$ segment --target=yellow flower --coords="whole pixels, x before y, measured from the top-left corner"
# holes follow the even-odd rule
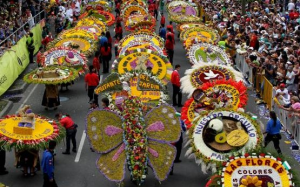
[[[238,187],[262,187],[262,181],[258,179],[258,177],[257,176],[251,177],[252,176],[247,176],[245,180],[245,178],[241,180],[242,184]]]

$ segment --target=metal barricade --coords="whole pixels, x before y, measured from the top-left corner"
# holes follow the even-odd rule
[[[268,81],[266,77],[263,76],[263,81],[264,83],[262,96],[263,100],[267,103],[268,109],[272,109],[272,104],[273,96],[272,98],[273,92],[273,85]]]

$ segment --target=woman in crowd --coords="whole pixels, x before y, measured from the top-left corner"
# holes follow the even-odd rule
[[[109,73],[109,63],[111,56],[111,48],[109,47],[107,41],[106,43],[105,41],[104,46],[103,45],[100,49],[101,56],[102,58],[103,68],[103,73]]]

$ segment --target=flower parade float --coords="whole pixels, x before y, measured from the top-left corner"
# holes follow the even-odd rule
[[[0,120],[0,145],[1,149],[7,150],[9,151],[13,148],[25,150],[23,149],[33,149],[37,150],[42,149],[46,149],[48,141],[53,141],[60,142],[65,135],[65,129],[58,123],[56,121],[43,116],[38,115],[33,113],[29,105],[26,105],[20,109],[16,115],[8,115],[4,118]]]
[[[179,139],[181,130],[180,121],[175,115],[176,112],[174,108],[168,105],[164,104],[154,108],[144,115],[142,111],[143,105],[140,99],[129,95],[129,98],[124,100],[121,105],[122,111],[121,116],[111,111],[103,110],[95,110],[88,114],[87,119],[87,124],[86,129],[89,140],[94,150],[98,152],[100,156],[96,163],[97,167],[104,176],[109,180],[119,183],[123,181],[125,176],[126,164],[130,174],[131,180],[138,185],[141,185],[146,179],[148,171],[148,166],[151,167],[157,180],[162,181],[166,179],[171,169],[176,153],[176,149],[170,143],[175,142]]]
[[[179,32],[181,32],[187,29],[195,27],[204,27],[206,26],[201,23],[197,22],[188,22],[186,23],[182,23],[177,25],[176,27]]]
[[[113,10],[110,7],[108,2],[104,0],[95,0],[97,1],[89,2],[85,9],[87,11],[95,9],[96,10],[108,11],[110,12]],[[83,10],[84,12],[84,9]]]
[[[121,17],[125,20],[126,20],[130,17],[129,16],[137,14],[137,15],[141,15],[146,16],[148,15],[148,9],[146,7],[138,5],[139,4],[129,4],[131,5],[127,5],[122,9],[121,10]]]
[[[70,48],[64,47],[55,47],[57,48],[53,48],[43,53],[41,57],[43,66],[51,66],[55,65],[72,67],[77,68],[75,69],[79,68],[83,69],[86,65],[88,60],[87,59],[85,55],[81,53],[76,50]]]
[[[106,26],[105,22],[101,21],[95,17],[91,16],[87,16],[89,17],[84,17],[86,18],[81,19],[78,21],[76,26],[96,26],[101,29],[101,32],[106,32],[107,30],[107,24]]]
[[[213,173],[216,172],[217,166],[226,160],[233,152],[243,154],[247,152],[261,147],[263,137],[258,122],[251,119],[251,116],[243,112],[239,112],[234,110],[220,108],[213,110],[206,114],[198,117],[188,131],[189,139],[185,146],[190,146],[185,155],[190,158],[195,158],[196,163],[201,166],[201,170],[205,173],[211,169]]]
[[[107,26],[110,26],[114,24],[115,22],[115,16],[111,13],[106,11],[100,10],[90,9],[92,10],[87,11],[83,13],[79,16],[79,19],[82,19],[86,17],[91,16],[98,19],[99,20],[106,23]]]
[[[212,62],[216,64],[223,65],[230,65],[232,64],[231,60],[225,51],[219,47],[211,44],[205,43],[196,43],[189,47],[188,49],[187,56],[190,61],[190,62],[192,65],[200,63],[210,63]]]
[[[201,87],[195,90],[191,98],[186,101],[181,111],[181,118],[189,129],[193,124],[193,122],[198,116],[206,114],[212,110],[220,108],[229,108],[235,110],[241,109],[245,107],[248,99],[247,94],[247,89],[241,81],[237,82],[232,80],[222,80],[218,80],[211,82],[204,83]]]
[[[121,41],[120,39],[119,45],[119,49],[120,49],[127,46],[130,42],[134,41],[145,42],[143,43],[149,42],[147,43],[152,43],[157,46],[161,48],[164,48],[164,40],[156,34],[155,33],[143,32],[136,32],[126,35]]]
[[[119,55],[119,58],[115,60],[112,66],[113,70],[113,71],[117,72],[122,75],[123,74],[127,72],[129,72],[133,70],[141,70],[145,71],[150,68],[153,75],[157,76],[164,84],[167,84],[171,77],[173,70],[172,66],[167,57],[162,55],[155,51],[144,49],[140,49],[138,48],[134,50],[129,50],[123,55]]]
[[[94,33],[87,31],[89,30],[84,30],[77,28],[71,28],[73,29],[69,29],[61,32],[57,37],[58,38],[86,38],[90,40],[98,40],[98,36]]]
[[[133,71],[131,72],[127,72],[121,75],[115,72],[109,75],[95,90],[95,94],[105,94],[108,99],[110,100],[110,104],[109,108],[115,112],[120,113],[119,106],[122,101],[129,96],[133,96],[138,97],[144,105],[144,109],[148,110],[158,105],[165,103],[168,98],[167,94],[165,92],[165,86],[157,77],[150,73],[146,71]]]
[[[28,83],[41,84],[57,85],[58,84],[68,83],[75,80],[79,75],[77,70],[74,69],[74,68],[62,66],[49,66],[47,67],[41,67],[37,69],[32,71],[24,76],[23,80]]]
[[[198,63],[200,64],[195,64],[192,68],[185,71],[185,76],[181,78],[181,88],[183,93],[187,93],[190,97],[194,90],[202,86],[202,84],[209,82],[212,82],[216,80],[220,80],[224,79],[227,80],[231,79],[238,82],[239,81],[243,81],[243,74],[237,71],[232,67],[230,66],[219,65],[215,63]]]
[[[171,1],[167,6],[167,10],[169,17],[170,20],[176,22],[176,23],[193,22],[201,21],[201,18],[198,17],[199,12],[197,7],[193,6],[191,3],[184,1]]]
[[[126,20],[124,26],[125,24],[125,29],[128,31],[134,31],[143,29],[147,29],[151,31],[154,31],[156,25],[156,21],[154,17],[150,15],[135,14],[131,14]]]
[[[89,32],[97,35],[98,37],[101,36],[102,29],[98,27],[93,25],[88,25],[90,26],[77,26],[75,27],[76,29],[85,30]]]
[[[91,56],[93,54],[97,47],[97,43],[95,40],[82,37],[78,38],[79,37],[74,37],[72,38],[57,38],[49,43],[47,46],[47,50],[51,50],[52,48],[59,47],[67,47],[76,50],[80,51],[82,53],[87,56]]]
[[[243,154],[238,153],[230,156],[222,163],[218,169],[212,176],[208,182],[205,187],[228,187],[226,186],[238,187],[294,187],[298,185],[296,181],[297,176],[292,175],[293,172],[289,164],[285,159],[280,156],[279,157],[275,157],[270,153],[260,150],[256,150],[251,152],[247,152]]]
[[[217,31],[211,28],[207,27],[192,27],[185,30],[180,33],[180,37],[181,41],[184,41],[184,44],[186,48],[189,48],[193,43],[194,42],[198,43],[201,42],[210,43],[214,43],[219,41],[220,37]]]

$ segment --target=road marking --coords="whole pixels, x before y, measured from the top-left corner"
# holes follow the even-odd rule
[[[77,153],[75,159],[74,163],[75,162],[79,162],[81,155],[81,154],[84,144],[86,137],[87,136],[85,130],[84,130],[82,135],[78,150],[77,149]],[[100,80],[99,84],[101,84],[103,81],[103,75],[100,76]]]
[[[37,88],[38,84],[36,84],[33,88],[29,94],[25,99],[21,105],[17,110],[16,113],[25,105],[28,100],[35,90]]]
[[[75,162],[79,162],[80,158],[84,143],[86,138],[86,134],[85,130],[84,130],[82,135],[79,147],[77,151],[76,157],[75,158]]]

